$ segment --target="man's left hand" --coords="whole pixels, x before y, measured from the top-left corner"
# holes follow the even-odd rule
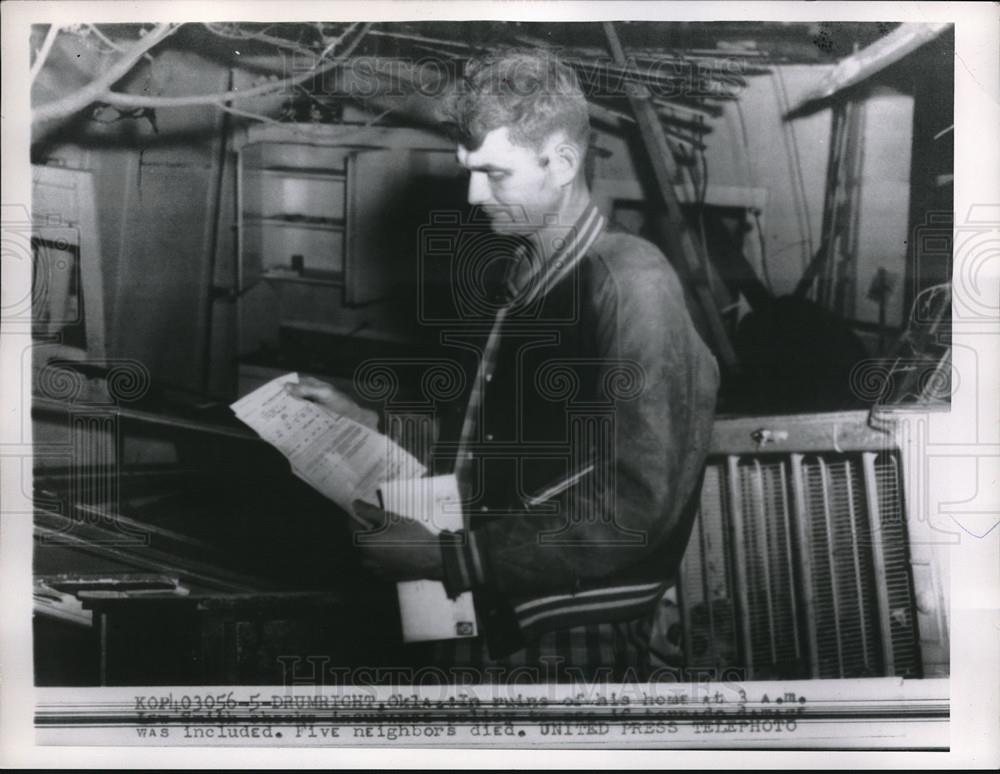
[[[360,527],[354,531],[354,545],[361,553],[363,566],[374,574],[387,581],[401,581],[425,579],[438,580],[443,579],[443,563],[438,538],[421,523],[381,509],[359,500],[354,502],[354,512],[367,528]]]

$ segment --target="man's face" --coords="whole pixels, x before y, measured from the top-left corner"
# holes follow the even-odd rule
[[[507,127],[501,127],[488,133],[479,149],[470,150],[460,145],[456,155],[460,164],[470,171],[468,198],[470,205],[481,207],[488,217],[494,230],[506,233],[530,234],[544,224],[546,215],[557,213],[561,188],[553,178],[551,164],[542,153],[511,143]]]

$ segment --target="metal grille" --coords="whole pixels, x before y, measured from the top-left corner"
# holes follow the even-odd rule
[[[917,676],[921,670],[918,655],[918,638],[911,580],[908,570],[908,557],[898,461],[893,455],[881,454],[873,459],[874,476],[877,484],[879,516],[878,522],[882,539],[874,541],[881,546],[885,562],[885,584],[892,651],[892,673],[905,676]]]
[[[686,660],[688,668],[743,667],[752,680],[895,675],[915,676],[920,670],[898,459],[891,453],[864,452],[852,454],[735,455],[711,461],[706,471],[700,510],[679,577]]]
[[[746,607],[748,611],[748,652],[752,657],[752,667],[759,678],[778,676],[783,670],[794,669],[801,659],[799,635],[795,620],[797,604],[792,562],[791,535],[787,478],[784,464],[780,461],[763,464],[759,460],[751,459],[737,463],[735,475],[740,488],[739,515],[734,521],[734,529],[741,529],[744,547]]]
[[[801,466],[807,506],[806,523],[811,545],[811,579],[814,591],[813,620],[816,631],[819,677],[854,677],[875,676],[881,673],[875,618],[876,606],[872,563],[870,559],[871,541],[857,461],[850,459],[814,457],[803,460]]]

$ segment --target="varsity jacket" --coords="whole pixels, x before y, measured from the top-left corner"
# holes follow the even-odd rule
[[[558,251],[500,308],[480,357],[465,414],[456,468],[464,504],[464,530],[440,535],[446,589],[451,597],[472,588],[480,624],[495,658],[518,649],[543,632],[586,624],[636,619],[651,611],[673,578],[689,539],[709,445],[719,379],[717,363],[693,326],[679,280],[664,255],[651,243],[629,234],[608,232],[604,218],[591,204],[569,232]]]

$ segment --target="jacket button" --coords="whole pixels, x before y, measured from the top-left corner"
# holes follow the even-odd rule
[[[493,377],[493,376],[492,372],[487,372],[484,377],[486,382],[491,382]]]
[[[490,433],[486,434],[485,439],[488,441],[492,441],[495,439],[494,438],[493,434],[488,434]]]
[[[484,505],[485,506],[481,506],[480,511],[485,513],[489,511],[489,507]]]

